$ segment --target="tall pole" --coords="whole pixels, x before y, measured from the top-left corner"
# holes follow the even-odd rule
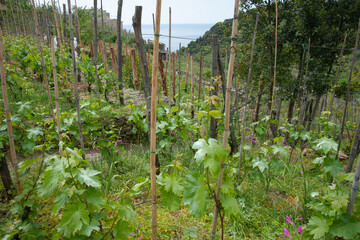
[[[121,22],[122,10],[123,0],[118,0],[117,22],[117,48],[118,62],[117,60],[118,66],[118,74],[119,94],[119,101],[120,105],[124,105],[123,87],[122,70],[123,63],[122,54],[122,49],[121,30]]]
[[[12,127],[11,118],[11,113],[10,113],[8,97],[7,90],[7,86],[5,72],[4,59],[3,57],[5,53],[5,51],[3,43],[3,36],[1,28],[0,29],[0,72],[2,89],[4,104],[4,109],[6,117],[7,127],[9,139],[10,153],[11,160],[14,171],[16,183],[17,183],[17,191],[18,195],[20,195],[22,191],[21,190],[20,179],[19,175],[18,170],[17,156],[16,156],[14,140]]]
[[[169,123],[171,120],[171,88],[171,7],[169,7],[169,45],[168,50],[169,48],[169,58],[168,56],[169,63],[169,67],[168,71],[169,77],[169,97],[168,95],[169,103]]]
[[[158,54],[159,42],[160,24],[161,4],[161,0],[156,0],[156,17],[155,26],[154,41],[152,65],[152,85],[151,94],[152,92],[151,101],[151,122],[150,145],[150,167],[151,181],[152,203],[152,239],[155,240],[157,239],[157,206],[156,183],[156,169],[155,165],[156,159],[156,104],[157,82],[157,73],[156,69],[158,69]]]
[[[224,127],[223,144],[224,149],[227,147],[229,131],[230,108],[232,80],[233,76],[235,57],[236,42],[235,41],[237,37],[238,23],[239,4],[240,0],[235,0],[234,15],[233,19],[231,43],[230,54],[230,58],[228,67],[227,80],[226,94],[225,105],[225,118]],[[221,188],[224,172],[225,167],[225,163],[223,159],[221,161],[221,169],[218,181],[217,188],[216,197],[216,201],[220,200]],[[215,239],[216,229],[219,212],[220,210],[218,205],[216,203],[213,217],[213,221],[210,239],[213,240]]]

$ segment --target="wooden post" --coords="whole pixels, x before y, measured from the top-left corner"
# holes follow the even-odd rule
[[[77,64],[76,63],[75,52],[73,35],[72,28],[72,23],[71,4],[71,0],[68,0],[69,21],[70,33],[70,44],[72,56],[73,67],[74,85],[75,97],[77,113],[78,122],[79,134],[81,148],[83,152],[84,153],[84,144],[82,126],[81,118],[79,101],[78,84]],[[85,155],[86,154],[82,154],[82,158],[85,159]],[[65,29],[66,25],[64,25]],[[65,11],[64,14],[66,14]]]
[[[121,22],[122,10],[123,0],[118,0],[117,22],[117,53],[118,73],[119,93],[119,101],[120,105],[124,105],[123,87],[122,70],[123,63],[122,54],[122,49],[121,30]]]
[[[102,34],[103,42],[102,40],[104,55],[102,52],[103,56],[103,60],[106,73],[108,74],[109,72],[107,64],[106,48],[105,41],[105,29],[104,25],[103,8],[103,0],[101,0],[101,14],[102,30]]]
[[[241,137],[240,144],[240,151],[238,165],[238,170],[237,175],[238,181],[240,180],[241,162],[243,150],[244,137],[245,133],[245,124],[247,107],[248,97],[250,84],[252,67],[253,57],[255,47],[255,43],[257,30],[259,15],[259,13],[257,13],[256,20],[253,37],[252,42],[252,47],[251,51],[249,67],[248,78],[246,83],[245,92],[245,102],[243,114],[242,125]]]
[[[56,109],[57,119],[57,128],[59,135],[59,145],[62,140],[61,129],[60,115],[59,96],[58,84],[57,77],[56,63],[54,41],[54,37],[52,34],[51,39],[51,51],[52,65],[54,82],[55,100]],[[61,155],[61,151],[59,148],[59,152]]]
[[[80,29],[78,16],[77,11],[77,7],[76,4],[74,9],[75,11],[74,18],[75,30],[75,34],[76,38],[77,46],[75,50],[76,50],[78,56],[80,57]],[[79,72],[79,81],[81,81],[81,77]]]
[[[101,126],[102,134],[103,139],[105,139],[105,133],[101,108],[100,90],[98,89],[100,88],[99,79],[97,68],[97,64],[98,50],[97,46],[98,46],[97,42],[98,42],[97,20],[97,0],[94,0],[94,34],[93,38],[94,44],[94,57],[93,61],[95,68],[95,72],[97,88],[96,88],[98,104],[98,108]]]
[[[3,36],[1,28],[0,29],[0,72],[2,89],[4,104],[4,109],[6,117],[7,127],[9,140],[10,152],[10,156],[12,164],[14,170],[15,178],[17,186],[17,192],[19,196],[22,192],[21,188],[19,175],[18,170],[18,166],[16,153],[15,148],[13,133],[11,121],[11,113],[10,113],[8,97],[7,90],[7,86],[5,72],[4,59],[3,57],[5,53],[5,49],[3,49]]]
[[[345,35],[341,51],[340,56],[339,63],[336,75],[333,86],[333,90],[332,90],[330,102],[329,107],[329,111],[330,113],[328,117],[328,122],[330,119],[331,114],[332,116],[333,102],[337,85],[338,79],[342,65],[343,56],[346,43],[347,38],[347,34],[345,34]]]
[[[194,64],[194,60],[192,55],[191,57],[191,75],[192,73],[191,78],[191,117],[194,118],[194,110],[195,108],[194,103],[195,87],[194,89],[195,85],[195,81]]]
[[[65,46],[67,41],[66,26],[67,26],[66,21],[66,4],[63,4],[63,43]]]
[[[156,17],[154,38],[154,42],[152,68],[153,69],[152,74],[152,84],[151,107],[151,125],[150,148],[150,167],[151,181],[152,203],[152,239],[155,240],[157,239],[157,206],[156,183],[156,170],[155,166],[156,156],[156,104],[157,82],[157,70],[156,72],[158,61],[158,54],[157,54],[159,46],[160,23],[161,5],[161,0],[157,0],[156,9]]]
[[[33,5],[33,9],[36,35],[37,35],[37,40],[38,48],[40,52],[41,60],[43,71],[43,76],[45,81],[45,85],[47,90],[49,105],[50,109],[50,113],[52,117],[55,126],[56,124],[55,117],[54,115],[52,101],[50,91],[46,69],[43,51],[41,44],[40,36],[39,25],[37,15],[37,13],[34,0],[32,0]]]
[[[158,61],[159,63],[159,71],[161,79],[162,89],[164,93],[164,94],[166,97],[168,93],[167,93],[166,76],[164,73],[162,57],[161,56],[161,52],[159,51]]]
[[[359,39],[360,29],[360,20],[359,18],[358,28],[356,37],[355,46],[353,51],[353,55],[351,63],[349,77],[347,86],[347,90],[345,106],[342,120],[341,124],[340,137],[339,135],[338,147],[336,156],[335,160],[338,157],[341,145],[344,128],[345,127],[346,117],[349,99],[350,99],[350,88],[352,76],[353,69],[356,58],[356,54],[357,52]]]
[[[190,58],[190,54],[188,51],[187,62],[187,67],[185,81],[185,93],[187,93],[188,78],[189,72]]]
[[[199,82],[198,97],[198,104],[200,103],[201,95],[201,91],[203,75],[203,62],[204,60],[202,51],[201,49],[200,65],[200,74],[199,72],[200,76]],[[198,111],[200,107],[200,106],[199,104],[198,107]]]
[[[63,45],[64,44],[64,40],[63,29],[64,29],[63,24],[61,12],[61,8],[59,0],[57,0],[58,4],[59,16],[59,20],[61,29],[59,29],[60,35],[58,36],[59,38],[60,45]]]
[[[74,7],[76,19],[75,25],[77,26],[76,29],[76,30],[79,34],[77,35],[78,45],[79,47],[81,44],[81,38],[80,31],[81,33],[80,29],[79,18],[78,13],[77,4],[76,0],[75,1],[75,5]]]
[[[139,90],[139,84],[137,70],[136,59],[135,52],[135,48],[132,48],[130,51],[131,62],[132,66],[133,80],[133,84],[135,89],[138,90]]]
[[[173,91],[172,95],[174,103],[176,103],[176,97],[175,99],[176,91],[176,87],[175,83],[176,79],[176,61],[177,61],[176,57],[177,57],[175,53],[172,53],[172,65],[173,63],[172,70],[172,87]]]
[[[114,48],[110,48],[111,58],[112,65],[112,69],[114,72],[114,73],[118,74],[117,63],[117,61]]]
[[[61,50],[61,38],[59,29],[59,25],[57,20],[56,11],[55,7],[54,0],[51,0],[52,5],[53,15],[55,23],[56,34],[58,39],[59,47]]]
[[[171,120],[171,104],[172,106],[171,97],[171,66],[171,7],[169,7],[169,48],[169,68],[168,72],[169,76],[169,123]]]
[[[226,91],[225,114],[224,130],[223,141],[223,147],[225,148],[227,147],[229,131],[230,106],[231,98],[231,90],[233,74],[235,58],[235,54],[236,44],[235,40],[237,37],[238,24],[239,0],[235,0],[234,14],[233,21],[231,42],[230,55],[230,59],[228,67],[227,84]],[[215,202],[220,201],[221,188],[224,172],[225,167],[225,163],[223,159],[221,161],[221,168],[220,175],[218,180],[216,196]],[[211,240],[215,239],[216,230],[218,215],[220,210],[218,204],[216,204],[215,207],[212,227],[211,236],[210,235]]]
[[[275,30],[275,49],[274,68],[274,75],[273,86],[271,100],[270,114],[269,112],[270,118],[268,124],[268,133],[269,133],[271,121],[272,119],[272,110],[274,106],[274,100],[276,85],[276,78],[277,74],[276,70],[277,66],[277,54],[278,36],[278,0],[275,0],[276,17]]]
[[[178,57],[179,61],[178,70],[179,76],[179,80],[178,87],[179,91],[178,96],[178,102],[179,108],[180,110],[181,94],[181,43],[179,43],[179,59]]]

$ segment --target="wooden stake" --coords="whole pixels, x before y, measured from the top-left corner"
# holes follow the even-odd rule
[[[169,124],[171,121],[171,104],[172,106],[171,97],[171,83],[170,85],[171,77],[171,7],[169,7],[169,48],[169,68],[168,72],[169,76]]]
[[[123,87],[122,70],[123,63],[122,54],[122,49],[121,30],[121,22],[122,10],[123,0],[118,0],[117,22],[117,51],[118,73],[119,93],[119,101],[120,105],[124,105]]]
[[[13,133],[11,121],[11,115],[9,107],[9,103],[7,91],[7,86],[5,72],[4,59],[3,57],[5,53],[5,49],[3,47],[3,43],[4,43],[2,31],[1,26],[0,29],[0,72],[2,89],[4,104],[4,109],[6,117],[7,127],[9,139],[10,152],[10,156],[15,176],[15,180],[17,184],[17,192],[19,196],[22,192],[21,188],[19,175],[18,170],[18,166],[16,153],[15,148]]]
[[[227,83],[226,93],[225,112],[224,132],[223,139],[223,148],[227,148],[228,139],[229,131],[230,106],[231,98],[231,90],[233,74],[234,67],[235,57],[236,42],[235,41],[237,37],[238,23],[239,4],[240,0],[235,0],[234,14],[233,21],[231,42],[230,55],[230,59],[228,68]],[[224,172],[225,164],[224,160],[221,160],[221,168],[220,175],[218,180],[216,196],[215,202],[216,201],[220,200],[221,188]],[[211,234],[210,238],[213,240],[215,239],[216,230],[218,215],[220,210],[218,204],[216,204],[215,207],[213,221]]]
[[[173,98],[174,103],[176,103],[176,97],[175,99],[176,91],[176,87],[175,83],[176,79],[176,67],[177,55],[178,54],[172,53],[172,64],[173,62],[172,71],[172,80]]]
[[[54,41],[54,37],[52,34],[51,39],[51,51],[52,65],[54,81],[55,100],[56,109],[57,119],[57,126],[59,137],[59,147],[62,140],[61,129],[60,115],[59,96],[58,84],[57,77],[56,63]],[[61,151],[59,148],[59,152],[61,155]]]
[[[105,29],[104,25],[103,8],[103,0],[101,0],[101,14],[102,30],[102,34],[103,42],[102,40],[104,54],[102,53],[103,54],[103,58],[104,66],[106,73],[109,74],[109,72],[107,64],[106,48],[105,41]]]
[[[161,52],[159,51],[158,61],[159,63],[159,71],[161,79],[162,89],[164,93],[165,96],[167,96],[167,89],[166,80],[166,76],[164,72],[163,62],[162,59]]]
[[[138,90],[139,90],[139,84],[137,70],[136,59],[135,52],[135,48],[132,48],[130,51],[131,62],[132,66],[133,80],[133,84],[135,89]]]
[[[201,95],[201,91],[203,75],[203,65],[204,57],[201,49],[200,65],[200,78],[199,82],[198,97],[198,104],[200,103]],[[198,105],[198,112],[200,108],[200,105]]]
[[[151,181],[152,203],[152,239],[155,240],[157,239],[157,206],[156,183],[156,170],[155,166],[156,156],[156,104],[157,82],[157,75],[158,71],[156,71],[158,62],[158,54],[157,54],[159,46],[160,23],[161,5],[161,0],[157,0],[156,5],[156,19],[155,26],[153,55],[152,68],[153,69],[152,74],[152,84],[151,107],[151,123],[150,146],[150,167]]]
[[[270,126],[272,118],[272,111],[274,104],[274,100],[276,85],[276,77],[277,71],[276,73],[277,61],[277,56],[278,30],[278,0],[275,1],[276,11],[276,16],[275,33],[275,52],[274,69],[274,78],[273,85],[271,102],[270,113],[270,117],[268,125],[268,134],[269,132]]]
[[[117,61],[114,48],[110,48],[111,58],[112,66],[112,70],[117,74],[118,74],[117,63]]]
[[[333,86],[333,90],[332,90],[330,102],[329,107],[329,111],[330,113],[328,117],[328,122],[330,119],[331,114],[332,116],[333,102],[337,85],[338,79],[342,65],[343,56],[346,43],[347,38],[347,34],[345,34],[345,35],[342,47],[340,56],[339,63],[336,75]]]
[[[188,51],[187,62],[187,67],[185,81],[185,93],[187,93],[188,78],[189,72],[190,58],[190,54]]]
[[[61,38],[59,29],[59,25],[57,19],[56,13],[54,0],[51,0],[52,5],[53,15],[55,23],[55,26],[57,38],[59,38],[58,43],[60,50],[61,48],[61,42],[60,38]]]
[[[75,1],[75,5],[74,7],[76,19],[76,28],[77,30],[76,31],[80,34],[77,34],[78,46],[82,45],[81,44],[80,26],[79,21],[78,11],[77,4],[76,0]]]
[[[36,35],[37,35],[37,40],[38,48],[40,53],[42,66],[43,70],[43,76],[45,81],[45,85],[47,90],[48,99],[49,103],[50,111],[54,124],[54,126],[56,125],[55,116],[54,117],[53,107],[50,90],[49,86],[47,73],[46,71],[46,67],[45,63],[44,56],[41,44],[40,36],[39,25],[37,15],[37,13],[34,0],[32,0],[33,5],[33,9]]]
[[[69,46],[65,43],[67,42],[66,26],[67,25],[66,22],[66,4],[63,4],[63,44],[67,46]]]
[[[73,35],[72,28],[72,21],[71,4],[71,0],[68,0],[69,23],[70,33],[70,44],[72,56],[73,67],[74,85],[75,97],[77,113],[78,122],[79,134],[81,148],[83,152],[82,157],[84,160],[85,158],[84,143],[83,135],[81,118],[79,101],[78,84],[77,64],[76,63],[75,52]],[[64,14],[66,14],[65,11]],[[66,27],[66,25],[63,26]]]
[[[191,56],[191,75],[192,73],[191,78],[191,117],[194,118],[194,110],[195,108],[194,103],[195,87],[194,89],[195,85],[195,78],[194,67],[194,63],[193,56]]]
[[[99,79],[97,68],[97,64],[98,50],[97,48],[98,44],[97,45],[98,38],[97,33],[98,35],[97,26],[97,0],[94,0],[94,34],[93,38],[94,44],[94,57],[93,61],[95,68],[95,72],[97,88],[96,88],[98,104],[99,108],[98,108],[101,126],[102,134],[103,139],[105,139],[105,133],[101,108],[100,90],[98,89],[100,88]]]
[[[178,67],[179,71],[178,70],[179,74],[179,81],[178,90],[179,88],[178,101],[179,108],[180,110],[181,94],[181,43],[179,43],[179,52],[178,50],[179,56],[179,63]]]
[[[349,99],[350,99],[350,88],[352,76],[353,69],[356,58],[356,54],[357,52],[359,39],[360,29],[360,20],[359,18],[358,28],[356,37],[355,46],[353,52],[353,57],[351,63],[349,77],[347,86],[347,90],[345,106],[343,116],[341,125],[341,129],[339,138],[337,152],[336,157],[335,159],[339,158],[338,157],[341,145],[343,133],[345,125],[347,111]]]
[[[238,171],[237,173],[238,177],[238,181],[240,180],[241,162],[243,150],[244,137],[245,131],[245,126],[246,114],[248,98],[249,88],[250,84],[252,67],[253,57],[255,47],[255,43],[257,30],[259,15],[259,13],[257,13],[255,27],[252,42],[252,47],[251,51],[249,68],[248,77],[245,90],[245,101],[243,117],[242,122],[242,128],[240,144],[240,151],[238,165]]]

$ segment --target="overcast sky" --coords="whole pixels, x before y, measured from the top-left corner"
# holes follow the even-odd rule
[[[169,21],[169,7],[171,7],[172,24],[183,23],[216,23],[224,20],[227,18],[232,18],[234,5],[234,1],[232,0],[163,0],[162,4],[161,23],[166,25]],[[123,24],[132,24],[132,17],[135,11],[135,6],[143,6],[142,21],[143,24],[152,24],[152,13],[155,13],[156,5],[156,0],[123,0],[122,18]],[[117,0],[103,0],[103,9],[110,13],[111,18],[116,18],[117,10]],[[78,7],[85,7],[89,8],[93,7],[93,0],[76,0]],[[67,0],[59,0],[61,5],[65,2],[67,6]],[[98,8],[100,9],[100,0],[98,0]],[[71,4],[75,4],[75,0],[71,0]]]

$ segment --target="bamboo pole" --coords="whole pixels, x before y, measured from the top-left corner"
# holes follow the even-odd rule
[[[68,0],[69,23],[70,31],[70,44],[72,56],[73,68],[74,83],[75,97],[77,113],[78,122],[79,134],[81,148],[83,152],[82,157],[84,159],[85,159],[84,144],[82,126],[81,118],[79,101],[78,84],[78,78],[76,61],[75,54],[74,42],[72,28],[72,23],[71,4],[71,0]],[[66,27],[66,26],[67,25],[63,26]]]
[[[187,67],[185,81],[185,93],[187,93],[188,78],[189,72],[190,58],[190,54],[188,51],[187,62]]]
[[[194,118],[194,109],[195,111],[194,103],[195,87],[195,81],[194,64],[194,60],[192,55],[191,58],[191,117]]]
[[[17,192],[19,196],[22,192],[21,188],[19,175],[18,170],[17,156],[16,155],[14,140],[11,119],[11,115],[9,107],[9,103],[7,91],[7,86],[5,73],[4,58],[3,57],[5,53],[4,45],[3,44],[4,40],[3,39],[3,35],[1,27],[0,28],[0,72],[2,89],[4,104],[4,109],[6,117],[7,127],[9,139],[10,152],[10,156],[12,164],[13,170],[14,168],[15,179],[17,187]]]
[[[95,72],[97,88],[96,89],[98,104],[98,108],[101,126],[102,134],[103,139],[105,139],[105,133],[101,108],[100,90],[98,89],[100,88],[99,79],[97,68],[98,46],[97,42],[98,42],[97,20],[97,0],[94,0],[94,34],[93,38],[94,44],[94,57],[93,61],[95,68]]]
[[[119,93],[119,99],[120,105],[124,105],[123,87],[122,70],[123,63],[122,54],[122,49],[121,30],[121,20],[122,10],[123,0],[118,0],[117,22],[117,53],[118,73]]]
[[[345,125],[347,111],[349,99],[350,99],[350,87],[352,78],[352,74],[357,52],[359,39],[360,29],[360,20],[359,18],[358,28],[356,37],[355,46],[353,51],[353,55],[350,68],[349,77],[347,86],[347,90],[345,106],[342,120],[341,125],[341,129],[339,138],[337,151],[336,158],[338,157],[341,145],[343,133]]]
[[[59,25],[57,19],[55,5],[54,0],[51,0],[52,5],[53,15],[55,23],[56,35],[57,33],[57,38],[59,38],[58,43],[59,43],[59,47],[61,50],[61,42],[60,38],[61,38],[59,29]]]
[[[226,92],[225,111],[224,133],[223,138],[223,147],[225,148],[227,147],[229,131],[230,106],[231,98],[231,90],[233,74],[234,69],[235,55],[236,44],[235,39],[237,38],[238,22],[239,4],[240,0],[235,0],[234,15],[233,19],[231,43],[230,54],[230,59],[228,67],[227,84]],[[216,201],[220,200],[221,188],[224,173],[225,163],[223,159],[221,161],[221,168],[220,175],[218,180],[216,196],[215,202]],[[210,239],[215,240],[216,229],[218,216],[220,210],[218,204],[216,204],[215,207],[212,227]]]
[[[103,41],[102,41],[104,53],[103,56],[104,67],[107,74],[109,74],[109,72],[107,62],[106,50],[105,37],[105,29],[104,24],[103,7],[103,0],[99,1],[101,2],[101,14],[102,30],[102,37]]]
[[[78,11],[77,4],[76,0],[75,1],[75,5],[74,7],[76,19],[77,30],[79,33],[79,35],[77,35],[78,45],[79,47],[81,43],[80,27],[79,20]]]
[[[339,63],[336,75],[334,82],[332,91],[331,96],[329,107],[329,111],[330,113],[328,117],[328,122],[332,113],[333,107],[333,102],[336,89],[339,75],[342,67],[342,63],[344,51],[346,43],[347,38],[347,34],[345,34],[345,35],[341,51],[340,56]]]
[[[59,137],[59,145],[62,140],[61,129],[60,114],[59,95],[58,85],[57,76],[56,64],[54,40],[54,36],[52,34],[51,36],[51,51],[52,65],[54,81],[55,100],[56,109],[57,119],[57,126]],[[61,149],[59,149],[60,155],[61,153]]]
[[[36,35],[37,35],[37,40],[38,48],[40,52],[42,68],[43,68],[43,75],[47,92],[50,110],[51,115],[54,123],[54,127],[56,125],[55,116],[54,117],[53,106],[50,91],[48,80],[47,71],[46,73],[46,68],[43,51],[41,44],[40,36],[39,25],[37,15],[37,13],[34,0],[32,0],[33,5],[33,9]]]
[[[274,106],[274,100],[276,85],[276,78],[277,74],[276,70],[277,66],[277,58],[278,32],[278,0],[276,0],[275,3],[276,15],[275,34],[275,49],[274,68],[274,76],[272,94],[271,99],[270,116],[269,122],[268,125],[268,134],[269,132],[270,126],[272,118],[272,110]]]
[[[259,17],[259,13],[257,13],[256,20],[253,37],[252,42],[252,47],[251,51],[249,68],[248,77],[246,84],[245,93],[245,99],[244,112],[242,122],[242,127],[240,145],[240,150],[238,166],[238,171],[237,173],[238,177],[238,181],[240,180],[241,162],[243,150],[244,137],[245,131],[246,109],[247,110],[248,95],[251,77],[251,76],[253,57],[255,46],[256,37],[258,22]]]
[[[169,48],[169,68],[168,72],[169,76],[169,124],[171,121],[171,104],[172,106],[171,99],[171,67],[171,7],[169,7]]]
[[[200,65],[200,77],[199,82],[198,97],[198,112],[200,108],[201,90],[203,77],[203,75],[202,77],[203,73],[203,66],[204,58],[202,50],[201,49]]]
[[[159,50],[158,54],[159,54],[158,60],[159,64],[159,70],[161,81],[162,89],[164,93],[165,96],[167,96],[167,91],[166,78],[166,74],[164,72],[163,62],[161,58],[161,53]]]
[[[161,7],[161,0],[156,0],[156,17],[154,39],[153,56],[152,67],[153,71],[152,72],[152,86],[151,109],[151,122],[150,145],[150,167],[151,181],[152,203],[152,239],[155,240],[157,239],[157,206],[156,183],[156,170],[155,166],[156,156],[156,104],[157,82],[157,75],[158,71],[156,71],[158,62],[158,54],[157,54],[159,46],[160,21]]]
[[[136,59],[135,52],[135,48],[132,48],[130,52],[131,62],[132,66],[133,80],[133,84],[135,89],[138,90],[139,90],[139,84],[137,70]]]
[[[173,53],[172,54],[172,65],[173,63],[172,70],[172,86],[173,94],[172,92],[173,98],[174,103],[176,103],[176,97],[175,99],[176,91],[176,87],[175,83],[176,79],[176,68],[177,54]]]
[[[66,4],[63,4],[63,45],[69,46],[66,43],[67,38],[66,33]]]
[[[181,94],[181,43],[179,43],[179,52],[178,50],[179,54],[179,62],[178,66],[179,70],[178,73],[179,71],[179,75],[178,92],[179,90],[178,97],[178,102],[179,108],[180,110]]]
[[[64,30],[62,18],[61,8],[59,0],[57,0],[59,13],[59,17],[60,27],[62,29],[59,29],[60,35],[57,37],[59,37],[59,41],[60,45],[63,45],[64,43],[64,41],[63,28]]]

